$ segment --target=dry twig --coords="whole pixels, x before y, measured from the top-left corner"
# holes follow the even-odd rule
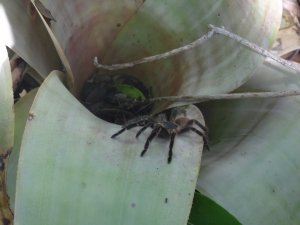
[[[224,27],[217,27],[213,25],[209,25],[210,30],[205,34],[195,41],[187,45],[172,50],[168,52],[144,58],[134,61],[126,63],[109,65],[104,65],[99,63],[97,57],[94,58],[94,65],[98,68],[109,70],[116,70],[128,68],[133,67],[140,64],[156,61],[168,58],[181,53],[195,48],[199,46],[217,34],[222,35],[234,40],[243,45],[263,56],[270,58],[287,67],[300,73],[300,68],[298,68],[291,62],[281,58],[269,52],[263,48],[243,38],[238,35],[226,30]]]

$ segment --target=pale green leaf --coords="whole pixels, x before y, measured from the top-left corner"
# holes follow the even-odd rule
[[[152,141],[148,152],[141,159],[140,154],[150,130],[136,140],[135,135],[138,128],[126,132],[113,140],[109,137],[121,128],[119,126],[108,123],[97,118],[89,112],[69,93],[60,80],[57,72],[53,72],[40,87],[30,110],[30,118],[27,122],[21,146],[17,177],[15,208],[15,224],[48,225],[58,224],[63,225],[126,224],[130,225],[139,224],[149,224],[179,225],[186,224],[191,206],[198,174],[203,143],[201,138],[196,134],[190,132],[180,135],[175,140],[173,162],[167,165],[168,140],[157,138]],[[203,123],[202,117],[198,109],[192,107],[188,109],[187,114],[196,116]]]
[[[192,209],[191,212],[188,225],[241,225],[236,219],[223,208],[206,196],[198,192],[195,192]]]
[[[282,5],[281,0],[260,0],[252,1],[248,0],[232,1],[228,0],[224,1],[214,0],[201,1],[197,0],[187,2],[170,0],[134,1],[67,0],[62,3],[58,0],[49,1],[41,0],[45,7],[50,11],[57,22],[52,24],[54,34],[64,50],[74,74],[75,88],[78,93],[84,82],[96,70],[93,64],[94,57],[98,56],[101,62],[105,64],[126,62],[165,52],[192,42],[208,31],[208,24],[224,26],[228,29],[266,48],[270,46],[274,40],[280,24]],[[136,76],[148,86],[152,86],[154,96],[207,94],[229,92],[240,86],[252,76],[254,69],[263,61],[262,57],[233,41],[221,36],[217,36],[200,47],[180,55],[168,59],[142,65],[129,69],[113,72],[117,74],[128,74]]]
[[[268,225],[298,225],[300,220],[300,188],[300,178],[299,174],[300,164],[299,139],[300,119],[300,97],[287,97],[279,99],[237,100],[213,102],[205,105],[207,115],[208,125],[210,129],[211,151],[203,156],[203,162],[198,182],[198,189],[204,192],[238,219],[242,224],[249,225],[263,224]],[[256,74],[240,91],[273,91],[300,88],[300,80],[299,75],[278,70],[264,65]]]
[[[28,117],[29,111],[35,96],[37,89],[30,92],[22,98],[14,105],[15,117],[15,122],[14,143],[13,150],[11,154],[10,155],[9,160],[7,164],[7,172],[6,185],[8,194],[10,198],[9,199],[11,209],[14,210],[15,196],[15,190],[17,171],[20,148],[23,134],[26,122]]]

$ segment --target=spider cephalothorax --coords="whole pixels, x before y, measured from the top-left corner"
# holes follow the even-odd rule
[[[123,126],[123,128],[110,137],[113,138],[119,135],[125,131],[138,126],[141,126],[141,129],[137,132],[136,137],[137,137],[144,131],[151,126],[152,130],[145,143],[143,151],[141,153],[141,157],[145,154],[148,149],[150,143],[154,137],[159,136],[170,137],[168,161],[169,164],[172,160],[173,151],[172,153],[175,136],[180,133],[188,131],[192,131],[199,135],[203,138],[204,145],[208,150],[207,128],[195,119],[187,118],[184,107],[177,107],[172,109],[154,116],[144,116],[128,121],[128,123]],[[193,125],[197,125],[201,130],[195,128]]]

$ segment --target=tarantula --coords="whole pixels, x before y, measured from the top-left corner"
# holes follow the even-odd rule
[[[191,119],[186,116],[186,110],[182,107],[177,107],[162,113],[160,113],[155,116],[144,116],[130,120],[125,124],[121,130],[111,136],[112,139],[119,135],[125,131],[138,126],[143,127],[136,133],[136,138],[144,131],[151,126],[152,130],[145,143],[143,151],[141,153],[141,158],[146,153],[150,144],[154,137],[159,136],[166,137],[170,136],[170,140],[168,158],[168,163],[171,163],[173,154],[172,150],[173,148],[174,140],[176,135],[188,131],[192,131],[194,132],[203,138],[204,146],[205,148],[209,149],[208,144],[207,132],[207,128],[195,119]],[[195,124],[203,131],[201,131],[192,126]]]

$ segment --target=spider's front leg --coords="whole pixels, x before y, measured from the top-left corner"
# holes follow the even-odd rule
[[[137,132],[136,137],[137,138],[138,138],[140,134],[153,124],[153,122],[150,122],[146,124]]]
[[[120,130],[116,133],[111,136],[111,138],[114,138],[122,133],[126,130],[128,130],[132,128],[136,127],[140,125],[141,121],[137,121],[139,122],[130,123],[126,125]]]
[[[143,157],[143,156],[146,152],[148,149],[150,143],[153,139],[155,136],[159,135],[159,134],[161,131],[161,127],[159,126],[155,126],[148,137],[144,146],[144,150],[142,151],[140,156]]]
[[[173,152],[172,150],[173,148],[174,141],[176,134],[175,132],[171,134],[169,147],[168,160],[168,164],[170,164],[172,160]]]

